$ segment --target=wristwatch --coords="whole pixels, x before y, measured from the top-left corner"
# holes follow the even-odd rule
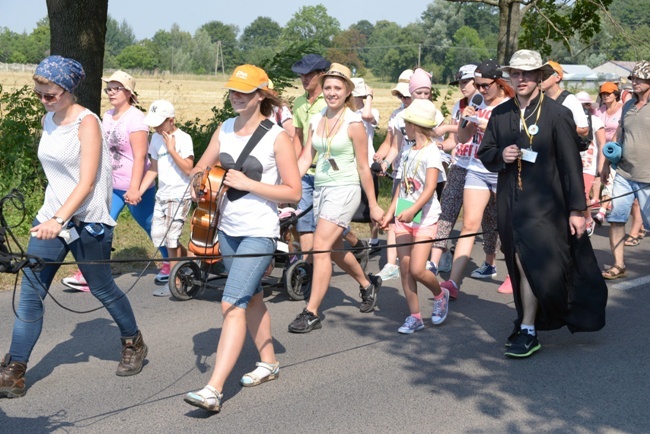
[[[63,226],[65,222],[65,220],[60,217],[56,216],[53,217],[53,218],[59,225]]]

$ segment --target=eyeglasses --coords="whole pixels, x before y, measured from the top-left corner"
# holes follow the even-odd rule
[[[117,87],[108,87],[103,89],[104,93],[108,95],[108,94],[112,93],[116,93],[120,91],[126,90],[126,88],[121,86]]]
[[[527,81],[531,81],[537,78],[537,72],[538,71],[535,70],[531,71],[511,71],[509,74],[510,78],[516,80],[522,78]]]
[[[50,103],[58,101],[60,98],[66,91],[64,89],[61,93],[57,95],[53,94],[43,93],[37,90],[38,89],[33,89],[34,94],[41,100]]]
[[[489,83],[479,84],[475,83],[475,86],[478,90],[483,91],[488,91],[491,87],[496,81],[497,80],[493,80],[493,81]]]
[[[397,97],[400,99],[411,99],[411,97],[409,96],[405,96],[399,93],[398,92]]]

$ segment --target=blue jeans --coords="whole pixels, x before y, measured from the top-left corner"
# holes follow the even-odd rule
[[[634,199],[638,199],[639,204],[644,225],[646,228],[650,228],[650,184],[629,180],[625,178],[617,173],[615,176],[612,189],[612,209],[606,220],[610,223],[626,223],[630,214]]]
[[[262,291],[261,280],[272,259],[271,254],[276,250],[276,242],[273,238],[251,237],[234,237],[230,236],[219,230],[218,237],[221,255],[250,254],[266,254],[266,256],[236,257],[224,257],[223,259],[228,275],[221,302],[226,302],[245,310],[252,296]]]
[[[308,207],[313,205],[314,181],[314,175],[306,174],[301,178],[302,188],[302,196],[298,204],[298,210],[303,211],[307,209]],[[316,225],[314,217],[313,207],[310,211],[299,218],[296,224],[296,230],[300,233],[311,233],[315,232]]]
[[[43,322],[43,303],[59,265],[46,265],[42,270],[36,272],[25,267],[21,286],[20,299],[14,324],[10,353],[13,360],[27,363],[34,347],[41,333]],[[59,237],[51,240],[41,240],[34,237],[30,238],[27,253],[40,257],[47,262],[62,262],[70,250],[77,261],[110,260],[113,231],[113,227],[103,225],[104,231],[102,235],[93,235],[84,227],[91,224],[83,223],[70,229],[79,233],[79,238],[69,244]],[[128,299],[115,283],[111,271],[110,264],[79,264],[80,269],[87,281],[91,292],[105,307],[119,328],[122,337],[131,337],[137,335],[138,329],[134,315]],[[39,223],[35,219],[33,226]]]
[[[141,197],[141,202],[136,205],[127,204],[123,197],[126,191],[113,189],[112,200],[110,214],[113,219],[117,221],[120,214],[126,205],[135,220],[145,231],[147,235],[151,238],[151,229],[155,203],[156,188],[152,187],[147,190]],[[159,250],[163,258],[168,258],[168,254],[165,247],[160,247]]]

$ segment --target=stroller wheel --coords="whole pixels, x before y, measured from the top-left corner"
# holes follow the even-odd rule
[[[285,290],[291,299],[297,301],[307,299],[311,288],[312,266],[303,260],[299,259],[288,267],[285,272],[284,281]]]
[[[201,275],[201,271],[199,265],[193,261],[184,261],[176,264],[171,271],[168,284],[171,293],[174,298],[181,301],[192,299],[201,287],[202,286]],[[179,282],[177,285],[177,279]]]

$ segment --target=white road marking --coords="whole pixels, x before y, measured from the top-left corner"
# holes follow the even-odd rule
[[[615,290],[619,290],[624,291],[640,286],[650,283],[650,275],[648,275],[631,280],[625,281],[611,286],[610,289]]]

